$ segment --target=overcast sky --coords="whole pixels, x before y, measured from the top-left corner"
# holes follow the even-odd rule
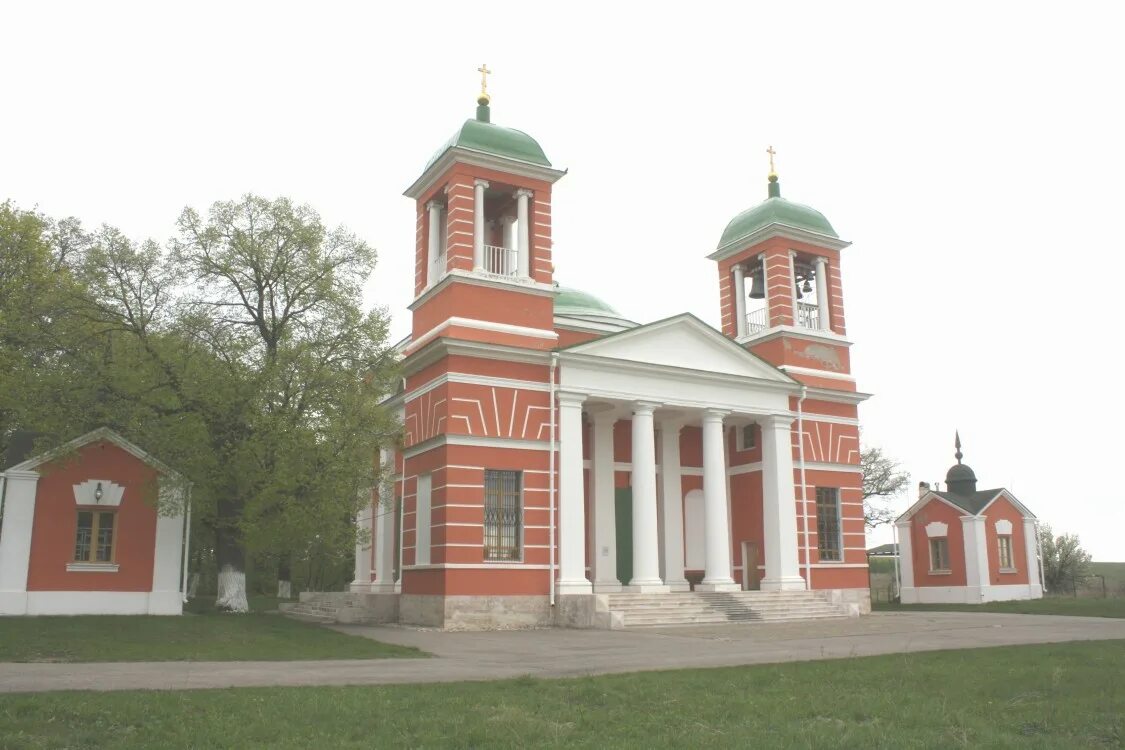
[[[821,210],[847,241],[843,264],[847,323],[860,390],[875,394],[861,409],[864,443],[882,446],[919,480],[945,480],[956,428],[983,487],[1005,486],[1058,531],[1076,532],[1097,560],[1124,560],[1125,488],[1109,470],[1121,456],[1123,305],[1117,288],[1125,277],[1121,222],[1125,168],[1122,19],[1114,3],[920,3],[690,3],[682,13],[661,13],[654,3],[176,3],[4,2],[0,70],[4,70],[0,196],[53,215],[117,225],[134,237],[168,238],[179,211],[252,192],[310,203],[330,224],[344,223],[380,250],[367,298],[393,311],[396,337],[408,332],[414,249],[412,202],[401,195],[435,151],[474,110],[481,62],[491,67],[492,121],[532,133],[555,165],[570,170],[553,195],[556,279],[604,298],[641,323],[688,311],[718,325],[717,273],[706,257],[733,215],[765,198],[766,146],[775,147],[783,195]]]

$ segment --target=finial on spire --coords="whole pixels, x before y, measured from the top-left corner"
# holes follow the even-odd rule
[[[487,76],[493,72],[489,68],[488,70],[487,64],[481,64],[483,65],[476,70],[481,73],[481,90],[477,100],[479,105],[487,105],[490,101],[490,97],[487,91]]]
[[[778,176],[775,169],[774,158],[776,152],[771,145],[765,150],[769,157],[769,163],[770,169],[768,177],[768,198],[780,198],[780,187],[778,181]]]
[[[955,457],[958,464],[961,464],[962,459],[963,455],[961,451],[961,443],[959,435],[959,431],[955,431]]]

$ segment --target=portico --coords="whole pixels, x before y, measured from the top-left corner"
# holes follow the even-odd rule
[[[567,349],[560,353],[559,426],[559,594],[631,592],[646,593],[685,591],[690,587],[685,576],[684,458],[689,458],[691,473],[702,478],[705,569],[695,591],[735,591],[741,588],[732,575],[732,534],[727,429],[757,423],[762,437],[762,519],[765,567],[762,590],[802,590],[806,586],[799,572],[797,519],[791,429],[795,416],[789,409],[789,395],[800,390],[796,383],[687,314]],[[631,495],[631,578],[618,578],[616,541],[619,535],[616,493],[626,478]],[[628,421],[628,464],[615,460],[615,424]],[[684,454],[680,435],[689,427],[701,432],[701,455]],[[590,455],[588,475],[582,455]]]

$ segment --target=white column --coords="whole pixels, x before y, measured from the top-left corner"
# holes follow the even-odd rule
[[[530,277],[530,243],[531,231],[529,215],[529,198],[533,195],[532,191],[525,189],[516,190],[517,202],[518,238],[518,276],[525,278]]]
[[[384,481],[380,486],[378,500],[373,509],[375,514],[374,533],[375,559],[375,575],[370,590],[375,593],[390,593],[394,591],[395,508],[391,483]],[[384,477],[389,479],[394,473],[394,454],[387,450],[381,450],[381,462],[384,468]]]
[[[27,581],[38,475],[35,471],[10,471],[4,474],[4,498],[2,532],[0,536],[0,615],[22,615],[27,613]]]
[[[473,271],[484,271],[484,234],[485,228],[484,205],[484,190],[490,186],[488,182],[482,179],[475,179],[474,184],[474,229],[473,252]]]
[[[761,590],[801,590],[807,588],[799,570],[796,500],[792,452],[792,416],[770,415],[759,420],[763,441],[763,516],[765,577],[761,582]]]
[[[633,406],[632,431],[632,516],[633,546],[633,576],[629,584],[629,591],[648,592],[668,591],[659,576],[659,560],[654,425],[654,411],[658,404],[637,401]]]
[[[359,510],[356,517],[357,537],[355,548],[355,563],[353,581],[349,587],[350,591],[360,593],[366,593],[370,591],[371,581],[371,554],[372,546],[375,542],[372,531],[372,505],[368,504]]]
[[[899,592],[901,603],[917,603],[917,595],[915,587],[913,567],[911,527],[911,521],[907,521],[896,524],[898,540],[899,565],[901,581],[901,587]]]
[[[796,277],[796,270],[795,251],[789,251],[789,291],[792,303],[793,319],[793,327],[800,327],[799,301],[797,292]]]
[[[598,593],[620,591],[621,587],[616,568],[616,499],[614,465],[614,426],[617,416],[611,411],[597,413],[593,417],[592,475],[593,479],[592,503],[593,525],[592,556],[594,583],[594,591]]]
[[[734,287],[733,291],[735,304],[734,307],[734,312],[736,320],[736,336],[741,337],[746,335],[746,298],[744,269],[741,264],[736,264],[733,269],[734,273]]]
[[[979,603],[987,600],[986,595],[990,584],[989,577],[989,565],[987,551],[986,518],[976,516],[962,516],[961,520],[963,533],[966,577],[966,603]]]
[[[683,499],[680,454],[680,431],[683,425],[674,419],[662,422],[660,431],[661,503],[663,523],[662,548],[662,578],[672,591],[688,591],[690,587],[684,575],[683,508]]]
[[[439,279],[439,274],[435,269],[440,255],[442,227],[441,223],[441,206],[435,201],[431,201],[426,204],[429,219],[427,265],[426,270],[427,288],[433,286]]]
[[[593,590],[585,572],[586,533],[583,459],[582,404],[586,398],[585,394],[560,391],[558,395],[560,441],[559,446],[559,575],[557,589],[558,594],[589,594]]]
[[[1041,598],[1043,594],[1037,553],[1038,543],[1038,533],[1034,519],[1024,519],[1024,537],[1026,552],[1026,561],[1028,576],[1030,598]]]
[[[818,310],[818,326],[820,330],[830,330],[830,319],[828,295],[827,259],[823,257],[817,257],[815,263],[815,274]]]
[[[705,574],[702,583],[696,586],[696,591],[736,591],[741,588],[731,577],[731,539],[728,509],[728,486],[726,472],[723,420],[726,413],[718,410],[708,410],[703,413],[702,425],[703,479],[705,542]]]

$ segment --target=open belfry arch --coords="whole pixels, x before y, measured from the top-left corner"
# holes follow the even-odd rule
[[[692,621],[855,614],[869,608],[860,475],[857,406],[864,398],[851,378],[840,269],[842,242],[821,213],[783,198],[771,161],[766,200],[734,217],[709,258],[718,265],[721,331],[686,313],[640,326],[593,296],[555,283],[552,252],[552,185],[564,176],[529,134],[493,123],[484,65],[476,112],[432,158],[405,194],[416,202],[416,255],[411,335],[402,347],[405,388],[390,403],[403,420],[402,446],[380,456],[392,475],[357,522],[362,526],[353,589],[381,618],[450,628],[553,624],[612,627],[693,616]]]

